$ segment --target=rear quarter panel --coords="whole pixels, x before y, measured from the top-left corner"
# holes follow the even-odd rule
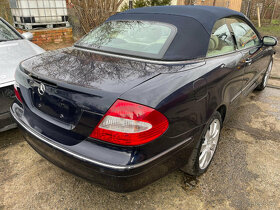
[[[206,59],[206,65],[193,69],[176,73],[162,74],[136,87],[122,95],[121,98],[125,100],[134,101],[154,108],[165,114],[169,121],[169,128],[165,135],[172,138],[178,137],[184,135],[205,124],[216,110],[223,104],[227,106],[231,105],[231,100],[236,96],[241,89],[242,85],[244,69],[241,62],[242,56],[240,53],[234,53],[224,56],[220,56],[213,58]]]

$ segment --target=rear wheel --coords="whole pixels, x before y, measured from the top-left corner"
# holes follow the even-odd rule
[[[193,157],[187,165],[182,168],[183,171],[191,175],[199,175],[205,172],[209,166],[212,160],[214,155],[217,148],[217,145],[219,141],[221,128],[222,128],[222,120],[221,115],[219,112],[215,112],[214,114],[206,125],[202,134],[202,136],[200,140],[194,150],[192,155]]]
[[[272,67],[273,61],[271,61],[263,77],[261,84],[259,84],[256,88],[256,90],[260,91],[264,90],[267,85],[268,80],[270,76],[272,69]]]

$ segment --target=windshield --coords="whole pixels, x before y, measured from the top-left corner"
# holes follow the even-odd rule
[[[172,25],[157,22],[139,21],[112,21],[110,22],[106,22],[92,31],[75,44],[75,46],[90,48],[103,51],[136,56],[141,57],[153,58],[158,59],[162,58],[176,34],[176,27]]]
[[[7,41],[12,40],[19,39],[19,36],[7,25],[1,20],[0,21],[0,42],[3,41]]]

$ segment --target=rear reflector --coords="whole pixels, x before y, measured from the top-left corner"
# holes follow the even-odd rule
[[[23,102],[19,93],[17,85],[14,85],[14,90],[16,98],[22,103]]]
[[[117,100],[102,119],[98,125],[94,130],[90,136],[90,137],[108,142],[115,144],[129,146],[134,146],[144,144],[153,140],[157,138],[163,134],[167,129],[169,124],[167,119],[164,115],[157,111],[149,107],[144,106],[139,104],[122,100]]]

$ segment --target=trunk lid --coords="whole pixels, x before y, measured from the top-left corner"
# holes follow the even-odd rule
[[[33,128],[47,136],[63,144],[72,145],[77,143],[88,137],[102,117],[114,102],[118,99],[120,95],[132,88],[160,74],[158,71],[149,64],[122,59],[99,55],[89,52],[79,50],[71,48],[51,52],[47,52],[29,59],[21,63],[20,69],[16,74],[16,80],[20,86],[20,91],[23,97],[25,108],[25,120]]]
[[[81,50],[74,48],[68,48],[60,50],[48,52],[24,61],[21,66],[25,71],[38,78],[44,80],[57,84],[71,85],[74,89],[78,87],[83,88],[88,88],[93,90],[117,93],[122,93],[145,81],[150,78],[155,76],[164,71],[167,71],[168,67],[165,68],[161,65],[148,64],[143,62],[140,62],[97,54],[90,52]],[[161,66],[161,68],[157,70],[156,66]]]
[[[79,50],[74,48],[67,48],[60,50],[49,52],[33,57],[21,63],[21,70],[31,78],[33,78],[28,80],[31,92],[30,100],[37,109],[60,120],[63,114],[65,122],[77,122],[79,113],[80,115],[82,110],[94,111],[99,114],[104,114],[119,96],[134,87],[156,76],[169,68],[163,68],[163,66],[151,64],[113,57],[101,55],[86,51]]]

